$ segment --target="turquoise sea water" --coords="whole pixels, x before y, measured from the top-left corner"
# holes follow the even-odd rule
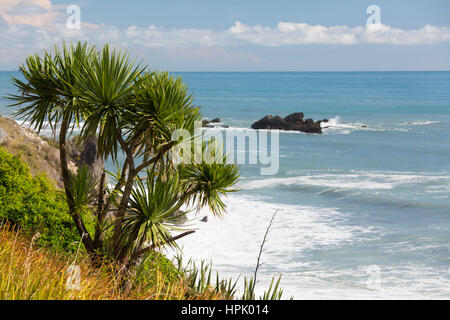
[[[271,176],[261,176],[257,166],[241,165],[241,191],[227,198],[228,213],[223,220],[210,218],[208,223],[196,222],[197,232],[180,242],[187,257],[212,259],[215,267],[222,275],[250,275],[254,269],[258,249],[271,215],[279,209],[262,258],[260,290],[264,288],[273,275],[283,274],[282,283],[287,297],[308,298],[450,298],[450,72],[373,72],[257,73],[179,73],[194,92],[195,102],[202,107],[203,116],[210,119],[218,117],[233,130],[245,130],[256,120],[268,114],[285,116],[293,112],[301,112],[314,119],[332,119],[322,135],[311,135],[299,133],[280,133],[280,160],[278,174]],[[12,73],[0,72],[0,95],[14,91],[8,80]],[[0,99],[0,113],[7,115],[11,112],[5,108],[6,100]]]

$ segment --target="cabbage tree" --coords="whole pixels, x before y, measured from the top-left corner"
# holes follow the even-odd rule
[[[135,265],[146,252],[165,245],[176,245],[175,240],[193,231],[187,231],[176,236],[171,233],[178,229],[177,217],[187,213],[186,208],[196,204],[196,210],[206,207],[215,215],[222,216],[226,207],[222,197],[233,190],[239,175],[237,167],[224,161],[217,163],[198,163],[174,165],[171,153],[181,140],[172,140],[173,131],[183,129],[195,136],[195,126],[201,119],[201,115],[186,84],[166,72],[156,72],[131,60],[127,54],[110,48],[107,44],[100,50],[84,43],[69,46],[64,44],[52,51],[28,57],[20,69],[25,81],[13,77],[13,82],[21,94],[8,96],[15,101],[13,106],[21,106],[16,114],[27,120],[39,131],[48,126],[59,131],[59,144],[62,174],[69,212],[73,219],[87,252],[96,257],[107,255],[129,267]],[[87,178],[84,169],[72,175],[68,168],[66,141],[75,125],[81,130],[78,138],[82,141],[94,135],[98,136],[98,157],[109,159],[121,168],[114,176],[115,184],[109,189],[107,185],[105,169],[101,177]],[[92,201],[92,192],[83,189],[93,189],[92,181],[96,181],[95,233],[91,235],[84,224],[81,207]],[[201,148],[215,148],[215,144],[206,143]],[[219,155],[221,151],[217,148],[214,152]],[[119,162],[122,154],[126,160]]]

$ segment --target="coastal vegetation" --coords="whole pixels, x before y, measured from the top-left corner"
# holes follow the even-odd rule
[[[16,114],[28,121],[38,132],[47,127],[59,131],[59,148],[61,172],[68,209],[86,251],[94,260],[106,256],[122,264],[126,271],[150,249],[174,242],[171,231],[176,229],[175,220],[187,212],[180,210],[181,206],[197,200],[199,207],[208,206],[213,214],[221,215],[225,207],[219,196],[231,191],[238,178],[238,169],[230,164],[199,164],[175,167],[172,163],[170,150],[178,143],[170,138],[174,129],[185,129],[193,133],[195,121],[200,119],[199,109],[192,103],[192,97],[185,84],[166,73],[149,71],[145,66],[132,64],[126,54],[110,49],[107,44],[101,51],[84,43],[69,46],[55,47],[54,51],[28,57],[20,69],[25,81],[13,77],[13,82],[21,93],[9,96],[20,108]],[[109,158],[122,167],[116,174],[115,186],[110,190],[106,183],[106,171],[99,177],[94,177],[84,168],[80,168],[76,174],[69,170],[66,144],[71,131],[82,122],[79,140],[98,135],[98,157]],[[95,198],[96,202],[95,212],[91,212],[95,220],[95,233],[89,232],[86,223],[88,208]],[[117,159],[120,153],[126,154],[124,163],[119,163]],[[146,188],[144,188],[140,175],[144,171],[146,175]]]
[[[0,149],[0,211],[1,225],[0,282],[3,299],[125,299],[130,298],[163,299],[236,299],[236,281],[211,277],[211,266],[203,263],[199,266],[190,260],[185,266],[179,258],[175,264],[160,252],[166,245],[177,248],[176,240],[193,233],[182,224],[190,218],[188,214],[206,208],[214,215],[221,217],[226,213],[226,205],[222,198],[231,192],[235,192],[239,174],[237,166],[228,163],[219,146],[211,141],[201,143],[200,147],[204,153],[223,158],[220,162],[174,165],[172,149],[182,141],[172,141],[172,132],[180,129],[187,130],[195,138],[195,123],[201,120],[200,110],[193,102],[193,98],[183,81],[164,72],[151,71],[147,66],[131,61],[127,54],[111,49],[106,45],[100,49],[81,42],[70,45],[62,44],[49,51],[29,56],[20,67],[21,76],[11,79],[19,93],[9,95],[13,107],[18,108],[15,116],[24,120],[38,133],[49,128],[58,139],[47,144],[58,149],[58,161],[51,164],[59,166],[61,192],[47,176],[29,168],[24,159],[32,158],[30,147],[14,157],[4,149]],[[80,132],[75,139],[81,143],[94,137],[97,142],[97,157],[104,163],[109,159],[117,168],[117,172],[109,172],[103,167],[99,174],[84,166],[74,167],[68,152],[68,143],[75,129]],[[83,276],[81,282],[73,294],[65,279],[74,265]],[[280,299],[279,279],[262,297]],[[255,299],[254,284],[244,288],[243,298]],[[46,247],[43,252],[33,246]],[[30,260],[33,267],[27,268]]]
[[[53,248],[73,250],[74,246],[70,244],[77,242],[79,238],[76,230],[72,223],[68,212],[66,203],[60,191],[56,189],[52,181],[44,174],[39,174],[32,176],[29,168],[18,156],[14,156],[6,152],[4,148],[0,147],[0,220],[7,220],[12,224],[21,227],[22,231],[32,236],[39,231],[40,235],[37,239],[38,244]]]

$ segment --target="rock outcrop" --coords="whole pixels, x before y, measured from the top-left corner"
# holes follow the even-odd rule
[[[202,127],[211,128],[218,127],[225,128],[229,128],[229,126],[224,125],[220,126],[216,125],[212,125],[212,124],[216,124],[221,123],[221,120],[219,118],[215,118],[211,120],[205,120],[207,119],[202,120]]]
[[[63,184],[60,169],[58,142],[51,138],[40,136],[32,130],[21,126],[12,119],[0,116],[0,146],[4,148],[7,152],[20,157],[30,168],[33,175],[45,172],[56,184],[58,188],[63,188]],[[79,167],[86,164],[94,175],[100,176],[103,169],[103,160],[97,157],[97,137],[91,137],[82,143],[78,144],[75,139],[70,139],[67,143],[69,159],[68,164],[69,170],[76,172]]]
[[[101,176],[104,166],[104,162],[102,158],[97,157],[98,140],[96,136],[93,136],[86,139],[81,143],[79,143],[74,139],[69,140],[67,144],[68,146],[68,152],[70,157],[75,163],[79,167],[86,165],[92,174],[97,177]]]
[[[21,126],[12,119],[4,117],[0,117],[0,127],[2,132],[0,139],[0,146],[10,153],[21,158],[30,168],[31,173],[34,175],[44,172],[53,180],[59,188],[63,188],[62,178],[60,172],[59,150],[55,141],[49,138],[43,138],[30,129]],[[76,170],[76,166],[74,162],[69,160],[69,169]]]
[[[251,127],[253,129],[275,129],[282,130],[299,131],[307,133],[322,133],[321,122],[328,122],[328,119],[316,121],[310,118],[304,120],[304,115],[302,112],[298,112],[289,115],[284,118],[277,116],[268,115],[261,119],[253,123]]]

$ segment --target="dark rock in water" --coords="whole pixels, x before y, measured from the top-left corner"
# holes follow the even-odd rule
[[[303,122],[304,114],[302,112],[298,112],[289,115],[284,118],[284,120],[289,122],[299,124],[301,125]]]
[[[207,222],[208,221],[208,217],[206,216],[205,216],[199,221],[203,222]]]
[[[202,127],[215,127],[209,124],[215,123],[219,123],[221,122],[219,118],[214,118],[214,119],[209,121],[209,120],[204,119],[203,121],[202,119]]]
[[[211,120],[210,121],[205,119],[203,120],[202,121],[202,127],[211,128],[219,127],[219,126],[213,125],[210,124],[216,123],[220,123],[222,121],[218,118],[215,118]],[[229,126],[223,125],[225,126],[220,126],[222,128],[229,128]]]
[[[291,124],[283,120],[280,116],[276,116],[268,115],[252,124],[251,128],[254,129],[273,129],[288,130],[291,126]]]
[[[275,116],[269,115],[253,123],[251,127],[253,129],[271,129],[286,130],[299,131],[307,133],[322,133],[321,126],[321,122],[328,122],[328,119],[321,120],[316,122],[310,118],[303,120],[305,115],[301,112],[297,112],[289,115],[284,118],[284,119],[279,116]]]

